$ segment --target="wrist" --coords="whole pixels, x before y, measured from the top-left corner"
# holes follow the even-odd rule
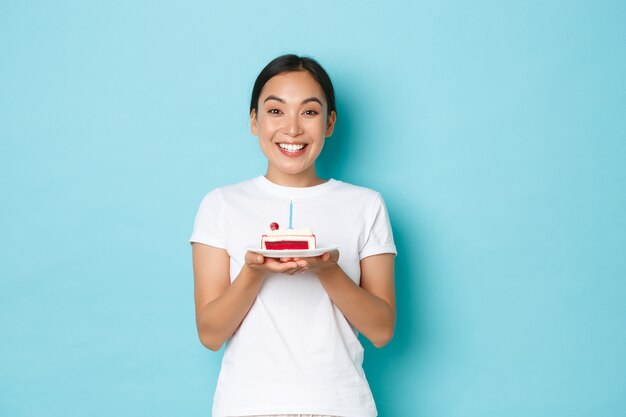
[[[240,273],[240,276],[244,276],[256,281],[257,280],[263,280],[268,276],[268,272],[264,270],[255,268],[245,263]]]
[[[340,266],[336,263],[332,264],[334,265],[330,265],[317,271],[317,274],[320,279],[325,280],[331,279],[335,276],[336,276],[342,271]]]

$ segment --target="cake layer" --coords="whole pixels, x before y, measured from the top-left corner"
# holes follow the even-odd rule
[[[269,242],[265,242],[265,249],[270,250],[309,250],[309,241],[292,241],[284,240],[286,241]]]
[[[290,234],[284,235],[262,235],[261,248],[267,250],[302,250],[315,249],[315,245],[316,241],[315,236],[310,234],[306,236],[302,235],[301,236]]]

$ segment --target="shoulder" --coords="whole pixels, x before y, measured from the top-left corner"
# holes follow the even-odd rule
[[[335,184],[333,191],[337,192],[362,201],[371,202],[382,201],[382,197],[380,193],[376,190],[366,187],[345,182],[338,180],[332,180]]]
[[[249,193],[256,189],[255,184],[257,180],[256,178],[243,181],[218,187],[210,191],[204,196],[203,201],[219,201],[227,199]]]
[[[258,182],[258,178],[254,178],[235,183],[225,185],[217,188],[210,192],[214,192],[219,193],[223,195],[227,195],[235,193],[235,194],[243,192],[255,188],[255,184]]]
[[[199,215],[221,215],[228,211],[231,207],[243,204],[242,199],[254,194],[254,179],[237,183],[221,186],[213,189],[204,195],[199,204]]]

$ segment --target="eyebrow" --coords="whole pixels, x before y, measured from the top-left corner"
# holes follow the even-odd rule
[[[311,102],[317,102],[321,107],[322,103],[319,98],[315,97],[311,97],[302,101],[301,104],[305,104]],[[269,95],[264,101],[264,103],[270,100],[274,100],[284,104],[285,102],[286,101],[281,98],[273,95]]]

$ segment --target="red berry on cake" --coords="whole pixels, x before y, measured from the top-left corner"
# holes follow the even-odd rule
[[[274,222],[273,221],[270,225],[270,230],[278,230],[279,228],[279,227],[278,223]]]

